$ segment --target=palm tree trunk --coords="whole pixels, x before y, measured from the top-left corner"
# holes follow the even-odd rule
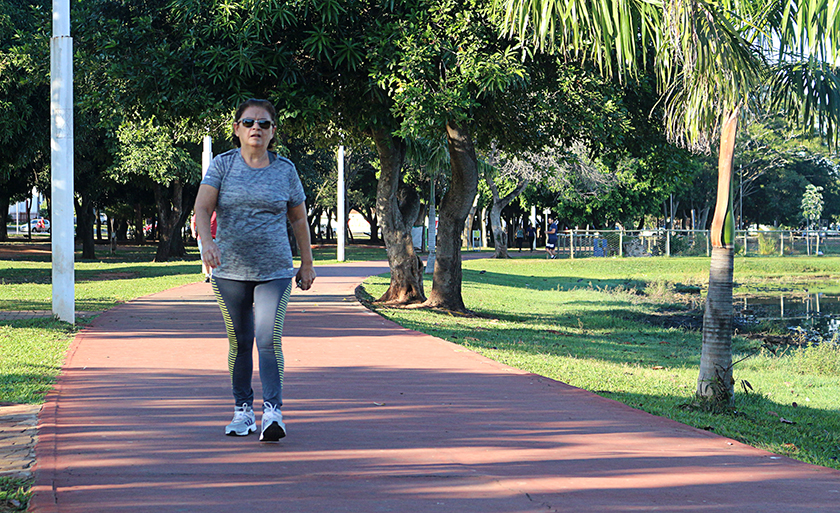
[[[719,154],[719,175],[716,206],[711,228],[712,250],[709,285],[704,316],[701,361],[696,393],[698,397],[707,398],[719,403],[730,404],[734,394],[734,383],[732,375],[731,341],[733,329],[733,314],[732,295],[734,264],[734,218],[732,212],[732,169],[739,108],[735,107],[727,116],[721,130],[721,138]]]
[[[712,247],[710,278],[703,323],[703,337],[699,376],[696,395],[727,403],[731,401],[734,391],[732,372],[731,341],[733,326],[732,295],[734,260],[734,250],[731,246],[726,248]]]

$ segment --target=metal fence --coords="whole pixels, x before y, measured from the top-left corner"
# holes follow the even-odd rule
[[[558,256],[570,258],[593,257],[691,256],[709,256],[711,252],[710,233],[706,230],[675,230],[658,229],[654,230],[566,230],[558,234]],[[737,230],[735,248],[737,255],[745,256],[840,255],[840,232],[833,231],[771,230]]]

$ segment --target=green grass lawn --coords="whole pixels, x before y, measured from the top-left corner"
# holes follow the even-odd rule
[[[745,359],[734,366],[736,385],[735,407],[723,414],[713,414],[693,404],[702,341],[699,330],[676,327],[673,318],[700,315],[701,295],[676,293],[708,282],[708,258],[667,258],[546,260],[531,256],[524,258],[464,261],[463,298],[476,317],[460,317],[428,310],[377,308],[378,313],[404,326],[460,344],[499,362],[587,389],[637,408],[807,462],[840,469],[840,351],[836,344],[799,348],[762,347],[762,341],[738,336],[733,341],[734,360]],[[801,258],[738,258],[735,271],[736,291],[815,285],[837,288],[840,278],[840,258]],[[388,277],[372,277],[365,282],[366,291],[375,299],[388,288]]]

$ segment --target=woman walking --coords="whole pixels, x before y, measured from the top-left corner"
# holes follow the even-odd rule
[[[233,124],[233,142],[238,148],[219,155],[213,160],[200,186],[195,205],[197,231],[202,240],[202,260],[213,269],[211,282],[223,316],[229,340],[228,364],[234,399],[234,415],[224,434],[243,437],[257,430],[253,407],[254,393],[251,384],[253,369],[253,343],[257,344],[263,399],[260,441],[275,442],[287,435],[281,412],[284,365],[282,346],[282,327],[294,277],[300,289],[309,290],[315,278],[303,187],[292,162],[271,152],[276,128],[276,112],[272,104],[265,100],[250,99],[242,103],[237,110]],[[301,267],[295,272],[287,229],[287,219],[291,226],[301,254]],[[210,218],[215,210],[218,226],[215,240],[211,235]]]

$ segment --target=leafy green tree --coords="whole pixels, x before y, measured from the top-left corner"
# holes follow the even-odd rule
[[[156,124],[153,119],[125,123],[120,127],[117,135],[120,146],[112,169],[114,178],[120,181],[126,181],[131,176],[147,176],[152,179],[154,192],[158,208],[159,240],[155,261],[167,261],[173,253],[182,257],[183,241],[172,238],[176,227],[182,226],[191,209],[191,204],[185,206],[184,197],[190,198],[194,201],[201,170],[194,157],[185,150],[172,144],[173,137],[167,128]],[[192,191],[185,194],[185,190],[191,186]]]
[[[82,259],[95,259],[94,225],[97,220],[95,210],[106,206],[105,200],[109,189],[115,188],[116,183],[109,174],[109,169],[113,163],[116,142],[111,132],[100,124],[101,117],[100,113],[82,108],[75,111],[74,120],[77,128],[74,133],[74,185],[75,193],[74,202],[76,217],[76,238],[82,242]]]
[[[438,192],[441,188],[446,189],[448,185],[449,170],[451,169],[447,141],[445,137],[440,136],[435,139],[418,138],[408,140],[407,151],[407,160],[409,168],[415,168],[417,179],[415,183],[422,184],[425,191],[418,192],[418,196],[427,197],[427,215],[429,231],[429,255],[425,267],[425,274],[434,273],[436,257],[437,229],[436,223],[438,216],[437,210],[438,200]]]
[[[277,106],[282,129],[294,137],[309,137],[322,146],[336,146],[342,139],[348,147],[360,147],[355,141],[372,140],[380,157],[380,170],[377,188],[377,219],[381,224],[388,251],[392,282],[382,301],[414,302],[423,300],[422,279],[411,242],[411,225],[403,215],[406,205],[399,200],[405,141],[392,133],[399,125],[390,111],[392,100],[371,79],[372,54],[386,41],[382,34],[390,30],[391,25],[422,6],[421,2],[389,2],[367,1],[353,4],[326,0],[307,2],[207,2],[195,0],[172,1],[168,19],[185,41],[182,47],[194,50],[197,61],[203,64],[192,72],[218,102],[227,103],[253,96],[267,97]]]
[[[5,219],[11,202],[23,200],[37,183],[47,183],[50,155],[49,140],[50,120],[49,103],[49,3],[0,0],[0,211]],[[8,235],[5,221],[0,224],[0,241],[7,240]]]
[[[113,171],[123,184],[145,176],[154,181],[152,188],[157,205],[159,243],[155,260],[162,261],[185,254],[181,234],[192,207],[197,175],[189,169],[198,169],[199,144],[203,135],[222,136],[226,127],[222,120],[229,115],[229,107],[224,108],[199,72],[203,65],[196,47],[191,46],[190,31],[172,25],[169,2],[158,0],[138,2],[120,2],[108,0],[81,0],[73,4],[74,40],[80,60],[80,74],[86,81],[83,96],[78,96],[77,107],[84,111],[106,113],[99,124],[113,138],[118,133],[115,146],[120,146]],[[141,155],[150,151],[158,153],[152,159],[156,165],[143,166]],[[140,131],[152,128],[155,133],[144,139]],[[175,161],[165,165],[159,158],[174,157]],[[183,159],[187,156],[194,162],[188,167]],[[168,137],[169,151],[162,137]]]
[[[840,87],[832,66],[840,52],[840,24],[836,23],[837,8],[835,4],[782,1],[776,3],[691,0],[637,3],[621,0],[593,3],[583,0],[562,3],[555,0],[498,0],[509,29],[546,47],[546,42],[560,51],[594,61],[608,74],[631,75],[649,61],[641,51],[650,43],[656,50],[652,60],[665,98],[665,125],[671,137],[689,146],[707,149],[720,127],[718,191],[711,236],[713,248],[703,333],[703,347],[696,395],[719,402],[731,401],[734,387],[731,358],[734,221],[732,213],[732,167],[738,124],[748,101],[767,100],[771,110],[782,109],[791,121],[816,130],[835,145],[840,111]],[[760,89],[764,75],[771,78]]]
[[[693,174],[695,167],[694,156],[668,141],[661,123],[657,122],[662,113],[655,95],[650,75],[644,75],[636,82],[623,87],[602,85],[602,100],[597,103],[606,105],[600,110],[591,108],[592,118],[586,125],[601,127],[589,138],[595,147],[591,150],[583,148],[577,150],[570,164],[581,171],[572,175],[560,192],[557,209],[563,219],[572,224],[611,228],[616,224],[632,228],[642,226],[646,217],[661,213],[662,202]]]
[[[447,241],[439,246],[435,284],[430,305],[464,309],[460,293],[460,240],[445,233],[448,226],[459,233],[478,182],[470,124],[482,105],[481,100],[522,79],[520,61],[512,43],[500,41],[480,3],[430,2],[415,0],[396,2],[369,1],[352,4],[325,0],[299,4],[293,3],[199,2],[195,0],[179,0],[172,4],[173,18],[206,68],[197,72],[217,89],[228,89],[230,97],[239,97],[243,91],[263,92],[279,106],[285,130],[296,131],[334,143],[342,137],[370,138],[379,156],[380,167],[377,188],[377,219],[382,227],[391,269],[391,286],[379,301],[400,304],[423,301],[422,268],[412,246],[411,229],[419,209],[419,195],[404,179],[407,138],[448,132],[454,154],[452,178],[441,208],[441,240]]]
[[[576,165],[575,148],[585,159],[624,147],[628,126],[621,97],[621,90],[590,71],[561,61],[551,56],[542,56],[532,60],[527,68],[529,79],[525,87],[508,89],[494,99],[495,115],[480,118],[479,132],[514,134],[490,143],[490,150],[483,152],[484,163],[483,174],[491,195],[490,216],[496,258],[507,258],[507,240],[502,229],[501,218],[503,212],[531,181],[540,181],[554,173],[556,181],[568,183],[571,177],[580,178],[589,169]],[[500,193],[497,178],[508,184],[504,193]]]
[[[351,149],[346,156],[347,160],[347,166],[350,172],[347,189],[347,204],[348,212],[352,209],[360,213],[370,226],[370,243],[375,244],[380,243],[378,218],[376,207],[376,194],[378,179],[378,161],[372,148],[362,145]]]
[[[316,140],[287,137],[282,137],[282,143],[289,151],[288,157],[295,163],[303,183],[309,209],[309,222],[312,240],[324,235],[315,231],[322,214],[335,211],[337,204],[336,194],[337,184],[337,156],[334,148],[318,146]],[[371,241],[376,243],[378,229],[375,210],[376,176],[376,155],[369,146],[363,142],[357,142],[355,147],[345,149],[345,164],[346,214],[355,209],[371,224]]]
[[[808,184],[824,187],[826,210],[829,216],[838,211],[838,173],[837,158],[819,138],[788,128],[779,117],[751,124],[743,130],[737,144],[735,166],[738,172],[738,182],[735,189],[736,208],[743,204],[743,225],[757,224],[799,226],[801,221],[800,200]]]
[[[824,188],[810,184],[806,188],[805,192],[802,197],[801,206],[802,212],[802,216],[808,224],[809,229],[813,222],[818,222],[822,215],[824,204],[822,192]]]
[[[806,220],[806,237],[808,254],[811,253],[810,231],[812,225],[815,221],[819,230],[819,220],[823,211],[824,204],[822,192],[823,188],[809,184],[806,188],[801,204],[803,218]],[[819,254],[819,235],[817,235],[816,254]]]
[[[829,62],[835,62],[840,48],[840,26],[829,21],[837,12],[810,4],[784,1],[770,6],[769,10],[759,2],[724,4],[720,14],[722,20],[735,25],[746,40],[755,43],[749,56],[750,61],[770,62],[770,66],[758,68],[768,73],[770,80],[756,95],[753,87],[761,76],[752,70],[747,59],[733,59],[731,67],[698,69],[692,81],[683,83],[683,92],[689,99],[681,115],[704,117],[702,113],[716,101],[720,105],[711,111],[722,118],[719,158],[719,182],[716,209],[712,224],[712,240],[713,250],[703,332],[703,347],[696,395],[718,402],[730,402],[734,392],[731,357],[732,317],[732,280],[734,265],[733,175],[732,168],[739,118],[745,105],[752,100],[766,100],[770,111],[781,110],[786,113],[790,122],[820,132],[835,146],[837,142],[836,127],[840,117],[837,100],[840,95],[840,84]],[[685,91],[699,81],[715,84],[715,88],[696,93]],[[715,126],[713,117],[705,117],[704,126],[697,126],[696,134],[709,133]],[[727,74],[727,68],[740,74]]]
[[[309,208],[308,221],[312,240],[316,240],[315,227],[319,221],[321,214],[334,206],[335,200],[330,197],[335,197],[335,168],[336,164],[335,155],[327,148],[317,146],[312,139],[294,137],[287,134],[279,134],[277,137],[279,146],[276,150],[294,162],[302,182],[307,199],[306,203]],[[329,190],[332,184],[332,192]]]
[[[376,82],[388,91],[394,102],[392,110],[401,122],[399,133],[407,137],[435,140],[444,129],[447,137],[451,172],[447,190],[441,202],[439,213],[438,240],[432,289],[425,306],[464,311],[461,289],[461,233],[472,208],[479,182],[477,149],[489,149],[493,140],[502,148],[519,134],[506,128],[520,125],[522,118],[518,116],[504,121],[504,93],[527,86],[527,73],[514,43],[499,38],[489,14],[479,2],[436,2],[395,24],[393,33],[383,40],[389,43],[378,54],[383,64],[376,65]]]

